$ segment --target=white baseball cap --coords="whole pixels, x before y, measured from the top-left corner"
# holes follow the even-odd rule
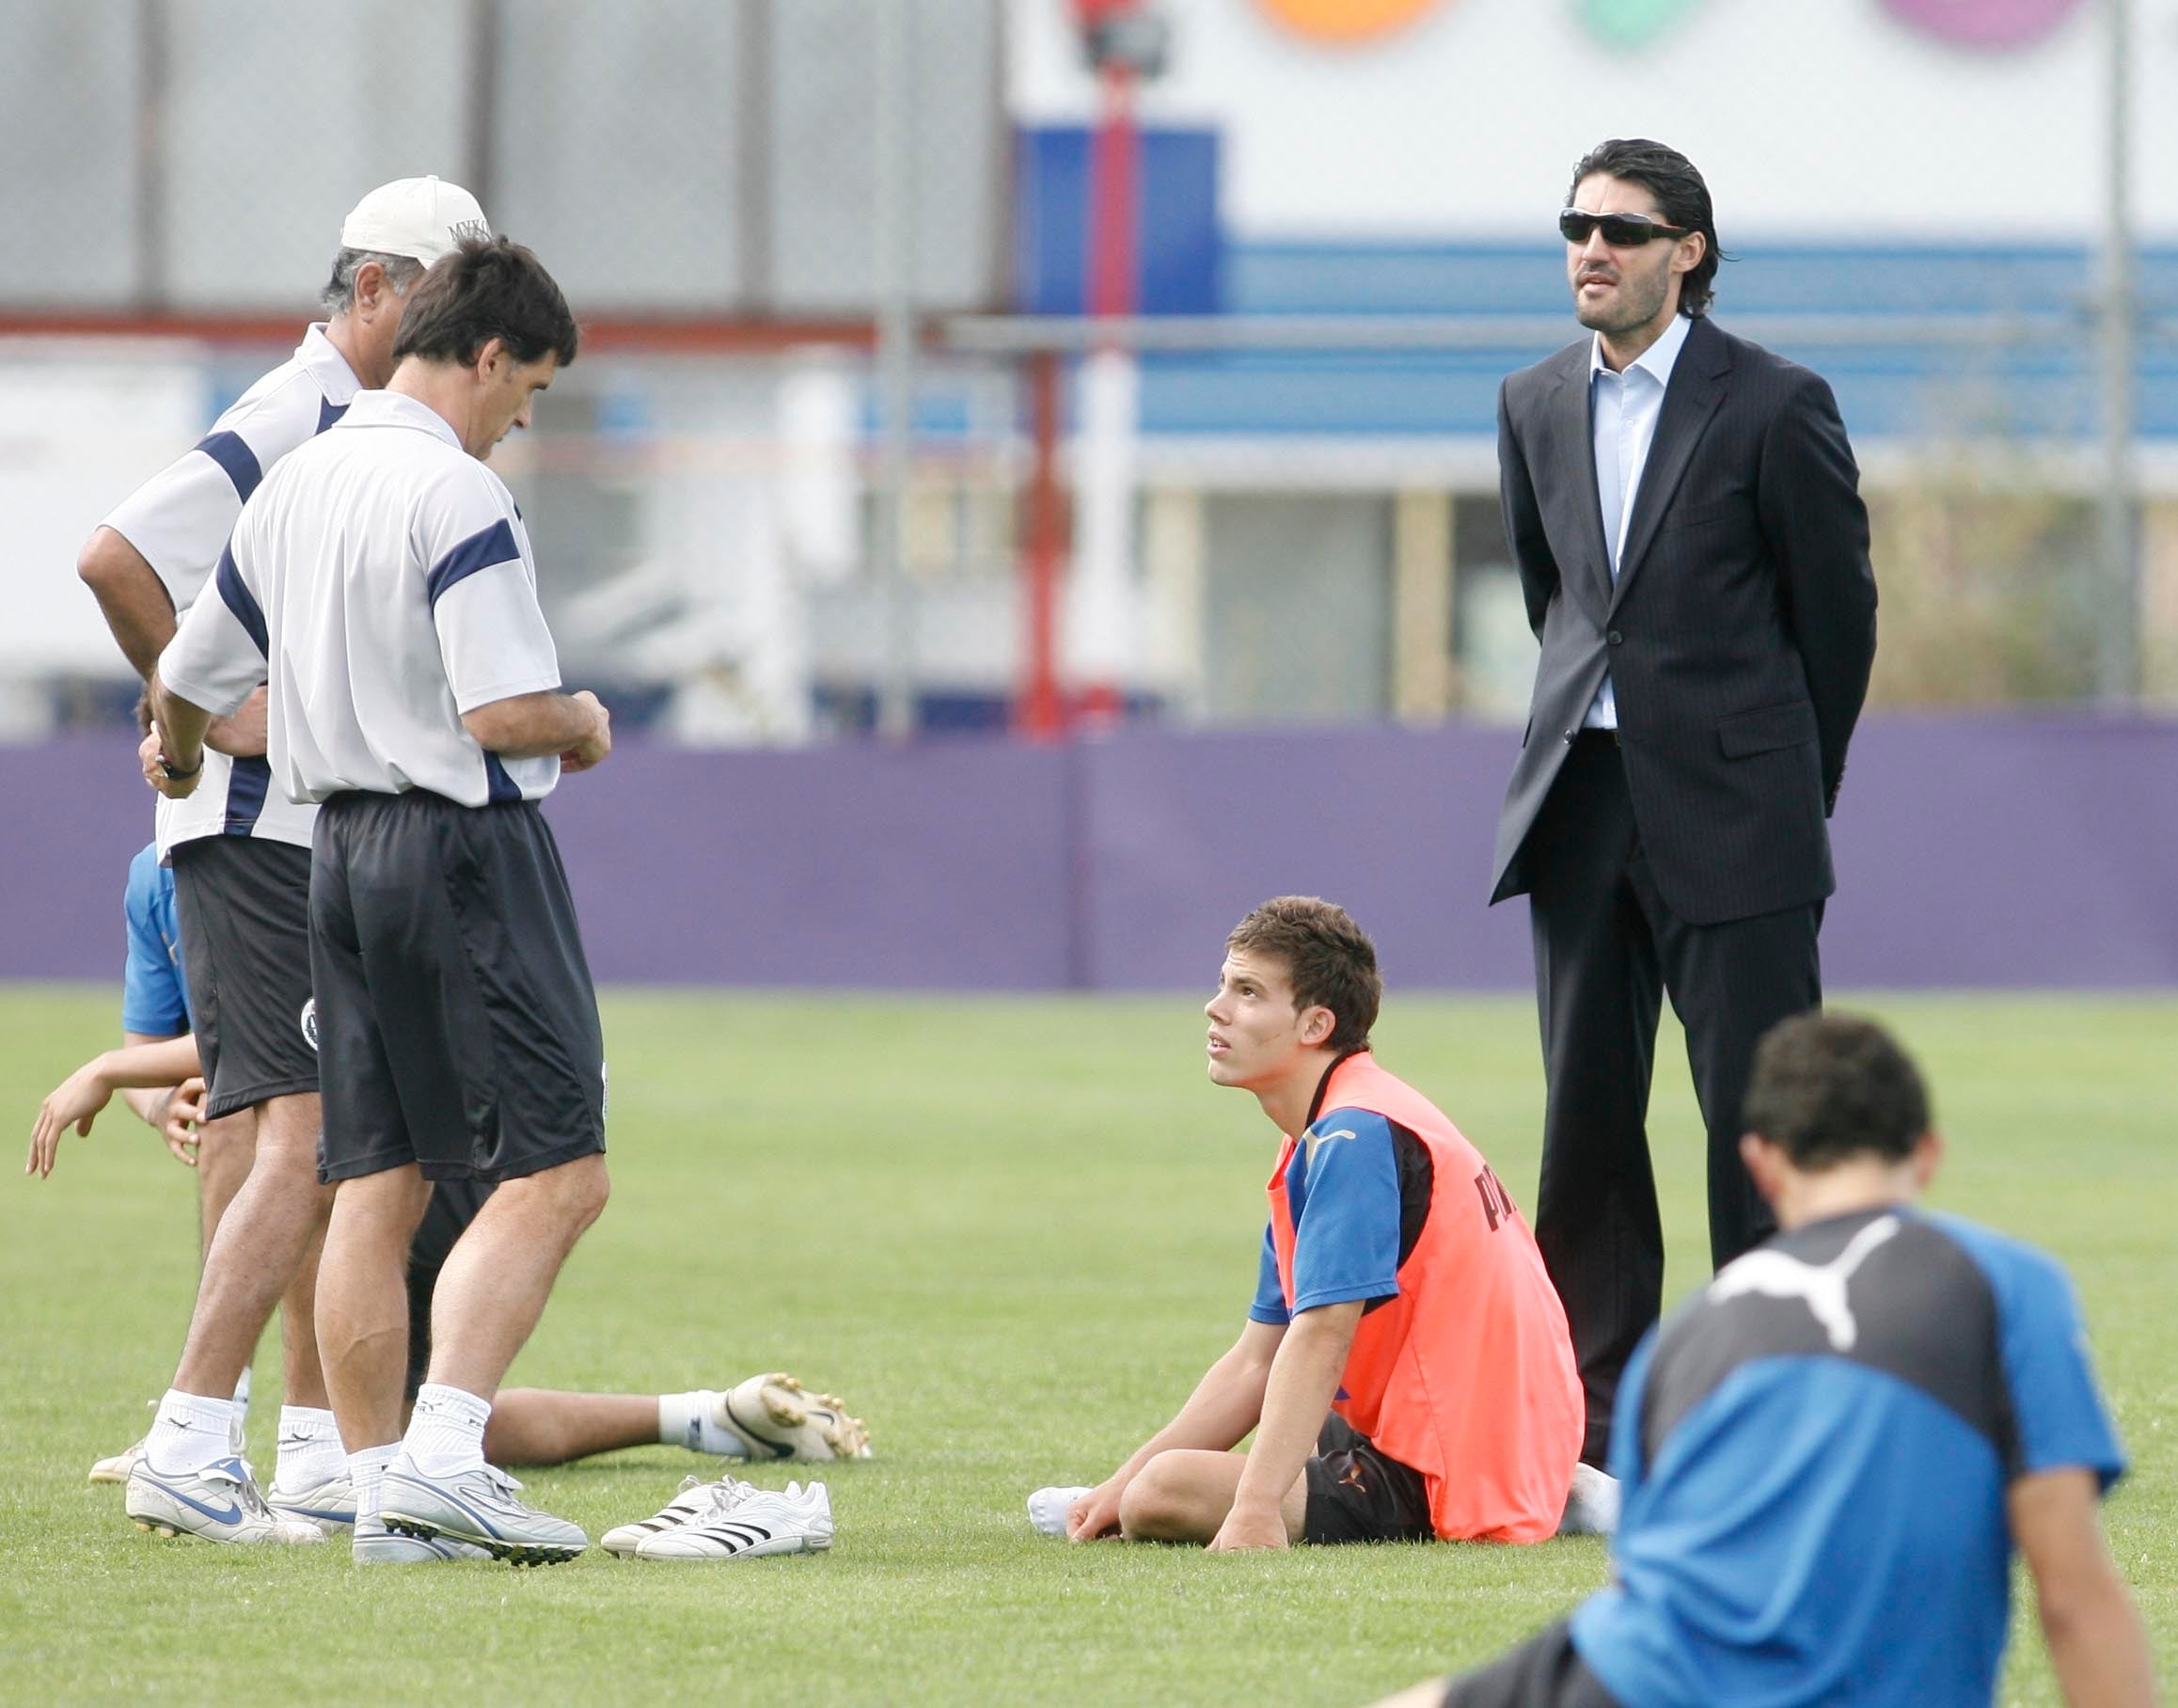
[[[489,238],[491,233],[480,203],[467,190],[432,175],[397,180],[372,190],[348,214],[340,228],[341,247],[412,258],[427,266],[451,251],[466,237]]]

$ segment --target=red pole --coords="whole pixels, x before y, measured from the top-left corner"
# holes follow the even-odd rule
[[[1062,510],[1058,475],[1059,403],[1059,359],[1052,352],[1039,352],[1027,358],[1033,457],[1027,494],[1025,568],[1028,655],[1024,687],[1016,707],[1016,729],[1034,739],[1048,741],[1064,734],[1065,713],[1059,688],[1055,652],[1059,567],[1064,549]]]
[[[1094,316],[1127,316],[1133,311],[1136,297],[1139,143],[1134,113],[1135,71],[1128,66],[1111,62],[1100,72],[1102,109],[1093,143],[1090,176],[1090,251],[1089,312]]]

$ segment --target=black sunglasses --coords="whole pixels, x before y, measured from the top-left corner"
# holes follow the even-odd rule
[[[1638,247],[1660,238],[1677,239],[1691,234],[1691,229],[1673,227],[1637,214],[1593,214],[1569,207],[1558,214],[1558,229],[1566,241],[1576,245],[1585,244],[1599,228],[1606,244],[1614,247]]]

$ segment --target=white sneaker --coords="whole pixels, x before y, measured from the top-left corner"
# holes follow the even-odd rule
[[[381,1523],[357,1527],[352,1535],[351,1547],[352,1559],[357,1566],[393,1564],[426,1564],[466,1559],[487,1560],[493,1557],[484,1549],[441,1536],[428,1539],[387,1531]]]
[[[797,1379],[781,1371],[750,1377],[720,1397],[715,1421],[719,1425],[749,1440],[758,1458],[822,1460],[872,1457],[869,1434],[861,1421],[846,1413],[844,1400],[835,1395],[810,1396]]]
[[[1069,1510],[1073,1503],[1091,1491],[1088,1487],[1055,1486],[1039,1489],[1027,1497],[1027,1510],[1033,1527],[1043,1536],[1064,1539],[1067,1536]]]
[[[275,1514],[260,1492],[247,1464],[238,1457],[229,1457],[197,1471],[170,1476],[156,1472],[147,1459],[140,1459],[128,1479],[125,1510],[139,1529],[167,1537],[187,1534],[224,1543],[323,1544],[325,1535],[316,1525]]]
[[[1576,1464],[1564,1513],[1557,1530],[1557,1535],[1613,1535],[1618,1525],[1621,1491],[1618,1481],[1597,1468],[1583,1463]]]
[[[355,1526],[356,1504],[352,1479],[346,1467],[331,1478],[300,1490],[284,1490],[276,1479],[267,1496],[271,1509],[283,1517],[317,1524],[330,1538]]]
[[[87,1479],[92,1483],[125,1483],[144,1454],[145,1439],[141,1438],[121,1453],[95,1461]]]
[[[423,1476],[404,1451],[387,1467],[380,1517],[387,1530],[427,1540],[441,1538],[468,1543],[517,1565],[555,1564],[573,1559],[587,1548],[588,1537],[577,1526],[531,1508],[514,1496],[522,1484],[498,1468],[485,1463],[450,1478]]]
[[[618,1557],[633,1557],[643,1541],[663,1531],[703,1521],[715,1511],[728,1510],[746,1496],[759,1493],[752,1485],[729,1476],[706,1483],[692,1476],[684,1479],[674,1498],[651,1518],[631,1522],[608,1530],[600,1539],[600,1547]]]
[[[659,1531],[640,1541],[633,1558],[644,1560],[704,1560],[748,1558],[828,1550],[832,1543],[834,1528],[826,1484],[814,1481],[806,1488],[792,1482],[782,1494],[752,1489],[727,1507],[717,1509],[694,1522]]]

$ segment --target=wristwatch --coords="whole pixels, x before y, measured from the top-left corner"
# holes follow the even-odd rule
[[[163,773],[169,781],[182,780],[196,775],[202,769],[203,759],[201,753],[196,766],[185,768],[179,767],[163,753],[158,763]]]

